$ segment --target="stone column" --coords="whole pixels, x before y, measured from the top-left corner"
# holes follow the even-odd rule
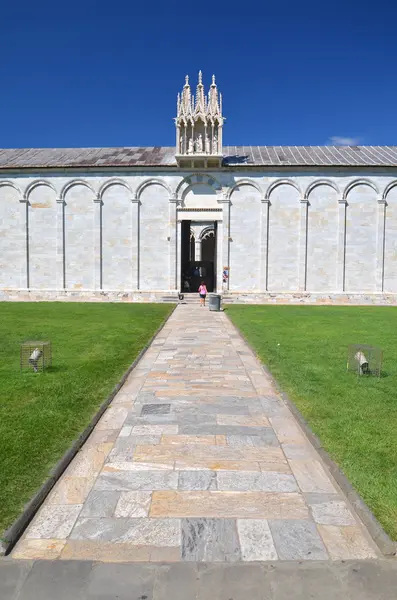
[[[177,220],[177,210],[176,212],[177,201],[176,197],[171,197],[169,200],[169,234],[168,238],[169,244],[169,271],[170,279],[169,286],[171,291],[177,290]]]
[[[308,200],[304,198],[300,200],[300,217],[299,240],[299,247],[298,258],[299,262],[298,271],[298,285],[299,291],[306,291],[307,269],[307,240],[308,208],[309,204]]]
[[[223,250],[224,228],[224,223],[221,221],[217,221],[217,229],[216,236],[217,234],[216,243],[216,293],[222,293],[223,262]]]
[[[224,267],[228,267],[230,275],[230,267],[229,263],[230,259],[230,199],[224,198],[222,203],[223,205],[223,223],[222,227],[223,231],[222,258],[222,276],[221,283],[223,291],[227,292],[229,289],[229,279],[223,284],[223,271]]]
[[[377,205],[377,225],[376,248],[376,291],[383,292],[384,288],[384,265],[385,243],[386,210],[387,204],[386,200],[379,197]]]
[[[25,250],[24,255],[24,260],[22,264],[20,286],[22,289],[29,288],[30,283],[29,280],[29,232],[28,213],[28,208],[29,204],[26,198],[20,200],[20,219],[23,230],[21,233],[21,241],[23,245]]]
[[[268,291],[268,261],[269,239],[269,213],[270,201],[264,197],[261,201],[261,229],[260,252],[260,291]]]
[[[100,197],[96,197],[94,200],[95,209],[94,207],[94,290],[102,290],[102,201]]]
[[[201,261],[202,240],[199,236],[198,238],[195,238],[195,261]]]
[[[132,235],[131,254],[132,276],[132,288],[139,291],[140,285],[140,229],[139,224],[140,200],[135,197],[131,199],[132,207]]]
[[[177,223],[176,248],[176,254],[177,258],[176,263],[176,273],[177,289],[178,293],[181,289],[181,238],[182,226],[181,221],[177,219]]]
[[[337,291],[341,292],[345,291],[345,267],[346,245],[346,224],[347,202],[343,197],[338,202],[338,241],[337,250],[336,281]]]
[[[61,198],[57,198],[56,202],[57,210],[56,225],[57,229],[56,252],[56,286],[57,290],[61,290],[65,289],[66,282],[65,279],[65,201]]]

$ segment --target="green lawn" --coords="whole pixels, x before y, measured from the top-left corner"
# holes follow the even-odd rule
[[[152,304],[0,303],[0,533],[18,517],[24,505],[47,478],[49,471],[87,424],[123,374],[171,311],[172,305]],[[45,373],[20,372],[19,344],[26,339],[51,339],[53,355],[53,367]]]
[[[229,306],[227,311],[282,387],[286,391],[322,441],[325,448],[342,469],[392,538],[397,541],[397,308],[386,307]],[[347,348],[350,343],[365,343],[380,346],[384,353],[383,375],[381,379],[365,376],[358,378],[355,374],[346,372]]]

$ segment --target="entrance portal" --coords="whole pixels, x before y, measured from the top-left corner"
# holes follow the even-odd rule
[[[202,281],[204,281],[209,292],[216,291],[216,254],[217,222],[205,223],[185,220],[181,224],[181,291],[185,293],[196,293]]]

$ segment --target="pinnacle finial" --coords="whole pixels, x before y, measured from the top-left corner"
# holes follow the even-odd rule
[[[189,77],[187,74],[185,77],[185,86],[188,86],[189,84]]]
[[[215,76],[213,73],[212,78],[212,85],[216,85],[215,80]]]
[[[198,76],[198,82],[200,86],[202,83],[202,72],[200,69]]]

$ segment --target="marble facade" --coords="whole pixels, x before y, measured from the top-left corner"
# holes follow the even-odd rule
[[[248,152],[236,157],[221,146],[223,118],[214,79],[207,101],[198,85],[199,104],[183,90],[190,108],[182,110],[182,99],[178,98],[177,145],[168,163],[161,152],[173,149],[141,149],[161,158],[134,161],[134,149],[122,149],[125,157],[120,161],[85,162],[58,160],[55,165],[8,159],[13,150],[0,151],[0,299],[61,299],[157,300],[176,296],[181,287],[181,223],[190,220],[198,232],[216,222],[216,288],[227,297],[255,301],[325,298],[331,302],[345,299],[394,302],[397,297],[397,163],[372,162],[318,165],[296,161],[281,166],[275,159],[261,165],[247,158]],[[204,138],[203,144],[189,145],[188,136],[195,126]],[[225,266],[230,274],[226,282],[222,276]],[[209,131],[211,135],[209,143],[204,144]],[[92,154],[94,149],[80,150]],[[113,149],[101,149],[102,154]]]

